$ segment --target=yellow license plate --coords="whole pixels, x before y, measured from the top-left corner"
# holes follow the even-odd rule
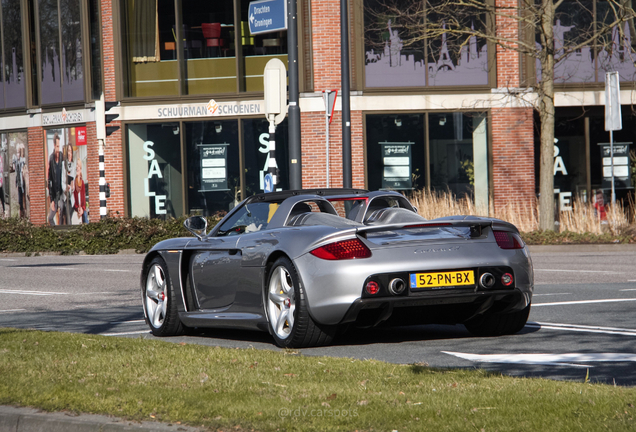
[[[431,288],[454,287],[458,286],[475,285],[474,270],[463,270],[461,271],[427,273],[422,273],[410,274],[410,286],[412,289]]]

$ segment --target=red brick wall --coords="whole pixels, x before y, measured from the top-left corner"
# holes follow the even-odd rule
[[[534,205],[536,198],[535,192],[534,161],[533,110],[529,108],[504,108],[492,110],[492,136],[494,199],[495,209],[509,204],[524,206],[528,204]]]
[[[46,196],[47,187],[45,169],[44,131],[42,127],[34,127],[28,129],[28,156],[29,178],[29,206],[30,220],[33,224],[42,225],[46,224],[48,204]]]
[[[497,59],[496,63],[497,73],[497,88],[519,88],[520,78],[519,70],[520,66],[520,54],[512,49],[506,49],[497,45],[496,52]],[[519,32],[519,26],[517,20],[500,16],[496,16],[496,30],[499,37],[515,40],[518,36]],[[497,6],[503,9],[503,14],[508,14],[511,9],[519,6],[517,0],[497,0]],[[514,43],[511,48],[515,47]]]
[[[340,0],[312,0],[312,34],[314,91],[338,89],[338,99],[342,96],[341,92],[340,7]],[[301,112],[303,180],[303,188],[326,187],[326,163],[325,112]],[[330,187],[343,187],[342,169],[342,111],[336,111],[329,129]],[[364,173],[362,115],[361,111],[351,111],[352,187],[364,188]]]
[[[324,112],[302,112],[301,116],[302,132],[302,178],[303,188],[327,187],[326,178],[326,161],[325,116]],[[329,149],[329,159],[330,187],[342,187],[343,183],[342,168],[342,111],[337,111],[329,129],[330,144]],[[352,184],[354,188],[365,188],[364,173],[364,163],[362,121],[362,113],[354,110],[351,114]]]

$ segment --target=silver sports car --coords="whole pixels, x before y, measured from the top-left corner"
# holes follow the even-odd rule
[[[497,219],[469,216],[457,216],[428,220],[421,217],[407,199],[397,192],[348,189],[328,189],[276,192],[249,197],[234,208],[208,233],[206,219],[196,216],[186,219],[185,226],[195,237],[169,239],[155,245],[144,259],[141,278],[142,299],[146,320],[153,334],[159,336],[176,335],[195,327],[258,329],[269,332],[281,347],[305,347],[329,344],[340,329],[350,325],[368,327],[383,324],[404,325],[438,323],[463,324],[474,335],[492,336],[517,333],[525,326],[530,309],[534,278],[530,254],[514,225]]]

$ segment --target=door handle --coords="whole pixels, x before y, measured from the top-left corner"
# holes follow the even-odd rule
[[[242,253],[240,249],[230,249],[228,254],[233,256],[239,254],[237,255],[242,255]]]

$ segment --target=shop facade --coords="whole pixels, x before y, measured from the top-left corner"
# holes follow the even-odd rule
[[[264,190],[263,178],[269,164],[269,136],[263,101],[263,67],[272,58],[289,61],[286,31],[254,35],[249,32],[248,0],[224,0],[210,4],[187,0],[135,2],[124,0],[8,0],[2,3],[2,76],[0,116],[2,188],[6,215],[28,217],[34,224],[76,224],[99,220],[100,167],[94,104],[103,92],[105,100],[121,102],[113,111],[119,116],[110,124],[121,127],[104,140],[104,175],[111,191],[106,203],[109,215],[160,218],[228,211],[242,199]],[[350,27],[351,77],[352,185],[359,188],[410,191],[427,188],[471,197],[479,208],[536,203],[538,171],[536,122],[531,105],[509,95],[507,90],[529,87],[537,73],[517,54],[475,37],[465,44],[450,38],[412,43],[392,18],[377,21],[384,5],[376,0],[351,1]],[[303,188],[342,187],[342,121],[339,97],[333,122],[326,125],[322,90],[340,89],[340,47],[339,1],[299,1],[299,59]],[[555,196],[562,208],[602,187],[603,159],[597,144],[608,141],[602,123],[603,70],[598,61],[587,64],[565,63],[559,71],[555,155]],[[284,120],[276,129],[276,158],[280,173],[278,188],[289,189],[288,120]],[[624,132],[615,134],[616,141],[633,142],[630,92],[624,91]],[[622,85],[633,85],[633,71],[623,57],[606,60],[621,72]],[[573,34],[571,23],[559,22],[564,35]],[[583,53],[582,58],[600,58],[600,53]]]

